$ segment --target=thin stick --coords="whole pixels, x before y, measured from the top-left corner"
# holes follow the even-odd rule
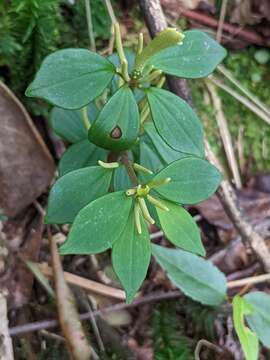
[[[92,349],[86,337],[76,308],[74,296],[66,283],[59,253],[55,241],[53,240],[49,226],[47,226],[48,240],[49,240],[52,263],[52,271],[51,271],[54,281],[57,307],[60,325],[66,340],[66,344],[69,350],[71,358],[75,360],[86,360],[91,358]]]
[[[143,297],[139,297],[135,299],[133,303],[129,304],[124,303],[120,303],[98,310],[92,312],[88,312],[80,315],[80,320],[88,320],[92,316],[98,316],[125,309],[128,309],[147,304],[152,302],[156,302],[164,300],[176,299],[182,296],[181,292],[177,290],[173,291],[165,292],[154,292],[147,295]],[[47,329],[57,327],[59,323],[54,319],[51,320],[41,321],[20,325],[14,327],[9,329],[10,336],[14,336],[43,329]],[[254,284],[262,283],[270,280],[270,274],[265,274],[254,277],[249,277],[244,279],[231,281],[227,282],[227,286],[229,289],[238,287],[253,283]]]
[[[77,275],[68,272],[64,272],[64,277],[66,281],[70,284],[74,285],[97,294],[121,300],[125,300],[125,292],[119,289],[116,289],[92,280],[86,279]],[[38,264],[41,271],[44,275],[51,277],[53,276],[53,272],[51,267],[50,267],[46,264]]]
[[[260,275],[251,277],[243,278],[244,279],[235,280],[227,282],[227,285],[228,289],[239,287],[247,285],[252,285],[270,281],[270,274],[262,274],[264,275]]]
[[[270,116],[268,115],[249,100],[243,96],[238,93],[234,90],[228,86],[222,83],[222,82],[212,75],[208,77],[213,83],[228,93],[244,105],[263,120],[268,124],[270,125]]]
[[[217,32],[216,39],[218,42],[221,42],[223,27],[226,13],[227,5],[228,0],[223,0],[222,3],[220,15],[218,26]]]
[[[229,70],[224,67],[224,65],[219,65],[217,68],[218,71],[222,74],[233,84],[241,91],[255,104],[262,110],[267,114],[270,116],[270,109],[259,99],[252,93],[240,83],[241,82],[237,80]]]
[[[196,346],[194,354],[195,358],[195,360],[200,360],[200,353],[203,346],[204,346],[214,351],[218,354],[220,355],[224,353],[224,352],[221,348],[214,344],[204,339],[200,339],[202,340],[199,340]]]
[[[88,320],[92,315],[97,316],[103,315],[122,310],[126,309],[130,309],[135,307],[144,305],[150,303],[165,300],[175,299],[181,297],[181,292],[177,291],[172,291],[168,292],[153,292],[146,296],[135,299],[132,304],[122,303],[116,304],[102,309],[94,311],[90,313],[88,312],[80,315],[80,320]],[[9,328],[9,332],[10,336],[14,336],[35,331],[57,327],[59,324],[58,320],[52,319],[53,320],[40,321],[16,326],[10,329]]]
[[[242,185],[240,173],[238,168],[238,164],[235,156],[231,137],[226,118],[224,113],[222,109],[222,104],[214,85],[207,81],[206,80],[206,85],[210,93],[212,100],[213,105],[216,112],[216,120],[218,125],[219,131],[222,141],[227,158],[230,168],[232,172],[236,188],[241,189]]]
[[[223,31],[227,32],[235,37],[236,35],[240,38],[251,43],[262,46],[269,47],[269,45],[265,39],[257,33],[246,29],[242,29],[238,26],[235,26],[224,22],[223,27]],[[201,24],[203,24],[209,27],[216,28],[218,27],[219,22],[211,16],[202,13],[201,11],[199,12],[187,9],[182,8],[179,1],[179,7],[178,5],[177,10],[181,15],[193,20],[197,21]]]
[[[93,27],[91,11],[91,7],[90,2],[92,0],[85,0],[86,17],[87,21],[88,33],[89,38],[90,48],[93,52],[96,52],[96,48],[95,39],[93,31]]]
[[[94,303],[91,298],[91,296],[88,296],[88,303],[87,301],[88,312],[91,314],[89,319],[92,327],[93,332],[96,338],[97,343],[101,352],[103,353],[105,352],[105,348],[100,332],[97,324],[96,319],[93,314],[94,304]]]

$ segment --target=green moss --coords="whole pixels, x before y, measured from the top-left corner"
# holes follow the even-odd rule
[[[270,126],[243,105],[242,105],[230,95],[222,90],[218,90],[223,106],[223,110],[227,119],[230,131],[235,147],[239,133],[239,129],[243,128],[244,166],[249,168],[254,172],[269,170],[270,166],[269,154],[270,150]],[[270,107],[269,64],[261,65],[257,62],[254,56],[256,49],[252,47],[244,50],[229,53],[224,65],[229,69],[238,80],[257,97]],[[204,123],[207,136],[216,153],[223,158],[224,156],[220,140],[218,136],[218,131],[211,103],[205,94],[206,89],[204,85],[203,81],[193,81],[191,86],[195,105]],[[260,81],[253,81],[256,80],[260,79]]]

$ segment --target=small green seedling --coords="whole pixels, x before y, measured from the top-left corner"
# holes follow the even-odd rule
[[[203,134],[201,123],[194,111],[186,102],[167,90],[162,88],[165,82],[165,74],[186,78],[201,78],[210,74],[226,55],[225,49],[203,32],[195,30],[182,33],[172,28],[162,32],[144,48],[143,38],[140,34],[136,54],[123,50],[119,27],[115,24],[116,53],[106,58],[85,49],[71,49],[59,50],[46,58],[35,78],[26,91],[26,96],[42,98],[54,105],[51,118],[51,124],[56,133],[72,144],[65,153],[59,164],[59,178],[52,188],[49,196],[46,223],[72,224],[67,240],[60,248],[61,254],[96,254],[112,248],[113,267],[125,290],[128,302],[132,301],[146,275],[152,251],[173,278],[180,272],[177,266],[165,259],[162,249],[151,247],[148,226],[154,224],[163,231],[170,242],[183,250],[179,254],[180,268],[188,261],[194,262],[196,255],[185,255],[185,251],[204,256],[205,251],[201,241],[198,227],[189,213],[185,210],[184,205],[195,204],[208,198],[215,192],[221,180],[221,175],[215,167],[205,160]],[[181,281],[186,292],[196,298],[194,289],[209,285],[203,278],[197,283],[195,273],[187,280],[187,274],[181,273]],[[225,283],[222,277],[222,289],[218,295],[216,289],[208,303],[216,304],[224,299]],[[201,258],[198,263],[201,268],[206,267],[206,275],[212,271],[212,267]],[[207,299],[201,291],[200,300],[207,303]],[[167,256],[176,256],[169,252]]]

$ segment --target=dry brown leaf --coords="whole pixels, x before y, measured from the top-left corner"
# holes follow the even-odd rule
[[[0,117],[1,121],[0,134],[0,208],[5,215],[13,217],[20,211],[33,202],[48,186],[51,182],[55,171],[55,166],[52,158],[48,150],[41,137],[35,128],[28,114],[23,106],[15,96],[4,84],[0,82]]]
[[[6,222],[3,229],[9,253],[8,256],[8,266],[6,266],[6,271],[0,274],[0,288],[4,287],[8,289],[8,302],[9,308],[19,308],[29,303],[31,295],[34,278],[33,275],[26,266],[23,260],[37,261],[39,256],[40,248],[42,239],[43,223],[43,217],[32,208],[27,211],[22,218]]]

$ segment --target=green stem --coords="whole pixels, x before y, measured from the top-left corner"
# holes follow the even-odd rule
[[[96,52],[96,47],[95,40],[93,32],[93,26],[91,12],[90,0],[85,0],[86,18],[87,19],[88,33],[90,45],[90,49],[94,52]]]
[[[120,26],[118,22],[116,22],[114,23],[115,41],[116,49],[118,54],[121,65],[121,72],[125,81],[127,82],[130,80],[128,72],[128,64],[124,51],[121,37]]]
[[[82,120],[85,127],[87,131],[88,131],[91,125],[90,120],[89,121],[87,110],[87,106],[83,107],[81,110],[82,116]]]
[[[136,56],[140,55],[143,49],[143,45],[144,41],[143,33],[139,33],[137,48],[136,52]]]
[[[117,22],[114,12],[112,5],[110,0],[104,0],[107,10],[111,20],[112,24],[115,24]]]

